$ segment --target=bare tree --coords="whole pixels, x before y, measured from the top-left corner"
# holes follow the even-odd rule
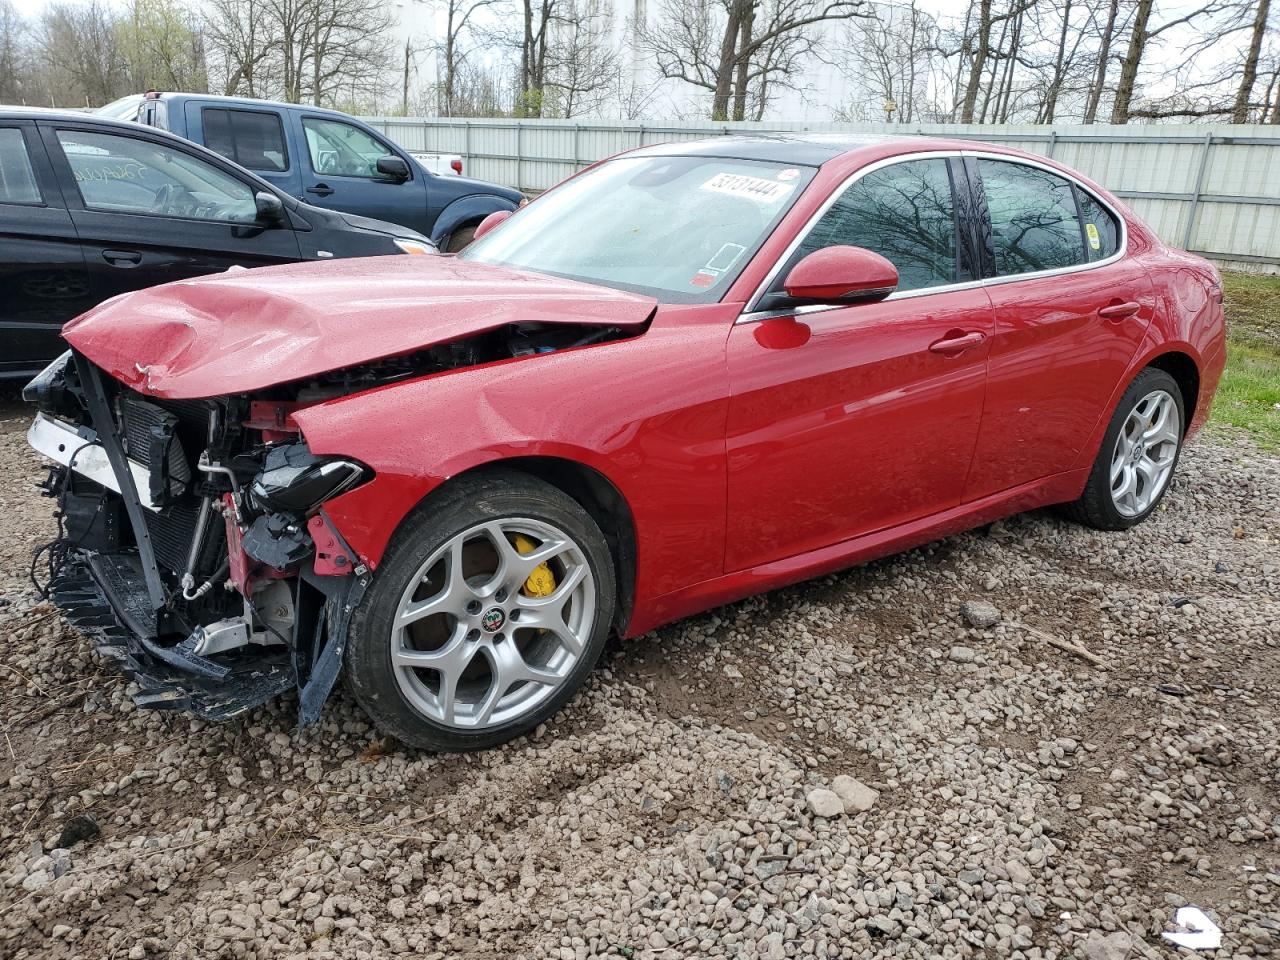
[[[38,46],[43,61],[45,86],[49,101],[59,100],[64,103],[104,104],[131,92],[125,57],[118,43],[114,16],[103,0],[91,0],[83,4],[61,3],[48,8],[41,22]]]
[[[1119,0],[1107,0],[1107,15],[1100,34],[1100,46],[1096,60],[1096,68],[1093,80],[1088,93],[1083,118],[1084,123],[1091,124],[1095,122],[1100,100],[1105,87],[1111,48],[1117,25],[1117,18],[1119,10]]]
[[[853,53],[844,71],[863,91],[859,113],[909,123],[918,121],[929,96],[929,83],[938,42],[936,20],[918,8],[915,0],[906,5],[878,4],[872,8],[870,16],[849,21],[842,32],[839,47]]]
[[[656,24],[640,28],[643,47],[655,57],[660,74],[707,89],[712,93],[711,117],[718,120],[729,119],[732,100],[732,119],[744,119],[752,82],[767,91],[771,83],[786,82],[814,51],[819,40],[811,28],[819,24],[867,15],[863,0],[664,0]]]
[[[443,37],[437,45],[443,64],[443,74],[440,87],[440,112],[445,116],[455,116],[459,98],[459,75],[468,57],[467,39],[475,27],[475,19],[481,11],[492,8],[503,0],[444,0],[445,25]]]
[[[1250,99],[1256,81],[1259,62],[1261,56],[1264,38],[1267,32],[1270,0],[1256,0],[1257,7],[1251,28],[1249,45],[1244,62],[1241,78],[1233,105],[1232,122],[1240,124],[1247,122],[1251,105]]]
[[[388,40],[392,20],[382,0],[210,0],[205,27],[210,57],[219,72],[222,88],[227,92],[330,105],[341,102],[352,106],[375,100],[386,85],[388,66],[394,60]]]
[[[24,88],[29,72],[28,56],[29,27],[9,0],[0,0],[0,102],[12,103],[23,102],[30,93]]]
[[[1037,0],[1014,0],[1002,12],[996,12],[993,0],[971,0],[964,39],[964,52],[972,51],[969,61],[969,67],[960,109],[960,123],[973,123],[979,93],[981,89],[984,73],[988,68],[992,50],[990,40],[992,31],[998,25],[1003,32],[1008,29],[1009,21],[1018,17]]]
[[[550,65],[543,79],[544,88],[552,102],[548,111],[544,102],[544,115],[548,112],[564,119],[594,111],[604,104],[612,92],[619,67],[618,52],[612,41],[612,24],[610,8],[600,0],[565,0],[562,10],[564,18],[553,22],[548,60]]]
[[[126,64],[130,87],[135,91],[153,88],[165,90],[198,91],[207,89],[207,76],[201,23],[189,9],[171,0],[131,0],[116,23],[116,33]]]
[[[1126,124],[1130,119],[1138,76],[1144,57],[1153,43],[1163,34],[1176,27],[1209,17],[1227,8],[1230,4],[1219,2],[1209,2],[1158,26],[1151,26],[1151,18],[1154,7],[1154,0],[1137,0],[1128,48],[1123,60],[1112,110],[1111,123]],[[1145,115],[1153,115],[1148,110]]]
[[[265,6],[251,0],[207,0],[204,30],[211,61],[210,68],[219,71],[222,79],[222,90],[226,95],[265,96],[271,88],[274,75],[272,59],[276,51],[270,32],[270,17]]]

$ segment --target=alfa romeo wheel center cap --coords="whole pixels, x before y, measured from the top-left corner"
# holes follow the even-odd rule
[[[495,633],[503,627],[506,621],[506,615],[503,610],[497,607],[492,607],[485,612],[481,618],[480,623],[481,627],[486,631],[490,633]]]

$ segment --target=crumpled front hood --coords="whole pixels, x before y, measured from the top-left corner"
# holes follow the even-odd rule
[[[191,399],[243,393],[441,344],[517,322],[632,327],[644,324],[657,306],[654,299],[604,287],[438,256],[384,256],[243,270],[169,284],[113,298],[66,324],[62,333],[71,346],[114,377],[141,392],[169,399]]]

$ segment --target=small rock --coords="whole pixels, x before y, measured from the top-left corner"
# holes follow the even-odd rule
[[[970,663],[974,662],[976,656],[975,652],[972,648],[962,645],[956,645],[951,648],[949,652],[948,657],[951,661],[959,663]]]
[[[1002,618],[999,610],[990,602],[983,600],[968,601],[963,604],[961,610],[963,616],[974,628],[985,629],[995,625]]]
[[[842,801],[845,813],[864,812],[871,809],[877,801],[879,795],[877,791],[869,787],[853,777],[845,775],[837,775],[832,782],[832,788],[834,792]]]
[[[755,873],[762,880],[767,880],[783,872],[787,867],[788,861],[783,859],[771,859],[758,862],[755,867]]]
[[[1029,869],[1022,863],[1018,861],[1009,861],[1005,866],[1011,881],[1018,884],[1027,885],[1033,882],[1033,876]]]
[[[95,838],[100,834],[100,827],[94,818],[87,814],[79,814],[68,819],[63,827],[57,843],[58,848],[69,848],[78,842]]]
[[[826,818],[834,818],[844,812],[844,803],[838,794],[831,790],[823,788],[816,788],[808,793],[806,798],[809,808],[814,815]]]
[[[70,853],[67,849],[57,848],[50,852],[52,864],[53,875],[55,879],[62,877],[71,867],[72,861]]]
[[[1103,936],[1095,932],[1088,937],[1081,946],[1081,955],[1084,960],[1127,960],[1132,956],[1137,955],[1133,951],[1134,944],[1133,939],[1127,932],[1115,932],[1107,936]]]

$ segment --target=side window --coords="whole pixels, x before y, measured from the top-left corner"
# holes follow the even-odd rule
[[[317,174],[375,179],[388,179],[376,171],[377,160],[389,154],[388,149],[375,138],[351,124],[334,120],[315,118],[304,118],[303,122],[312,168]]]
[[[72,170],[86,209],[214,221],[249,222],[256,220],[256,205],[251,187],[197,157],[159,143],[112,134],[59,129],[57,136]]]
[[[1016,163],[980,159],[979,168],[992,226],[993,249],[997,275],[1007,276],[1072,266],[1086,262],[1083,228],[1078,215],[1072,184],[1063,178],[1038,168]]]
[[[15,128],[0,128],[0,203],[38,204],[43,201],[37,184],[22,130]]]
[[[201,112],[205,146],[253,171],[282,172],[290,167],[282,122],[278,114],[262,111],[235,110],[220,108],[203,108]]]
[[[1086,191],[1076,185],[1075,192],[1084,225],[1085,235],[1086,259],[1091,262],[1105,259],[1113,255],[1118,251],[1120,243],[1120,226],[1115,216],[1095,198]]]
[[[892,164],[861,177],[838,198],[801,244],[796,258],[832,245],[849,245],[867,248],[886,257],[899,269],[899,290],[919,289],[957,282],[957,231],[949,171],[946,159],[931,159]]]

